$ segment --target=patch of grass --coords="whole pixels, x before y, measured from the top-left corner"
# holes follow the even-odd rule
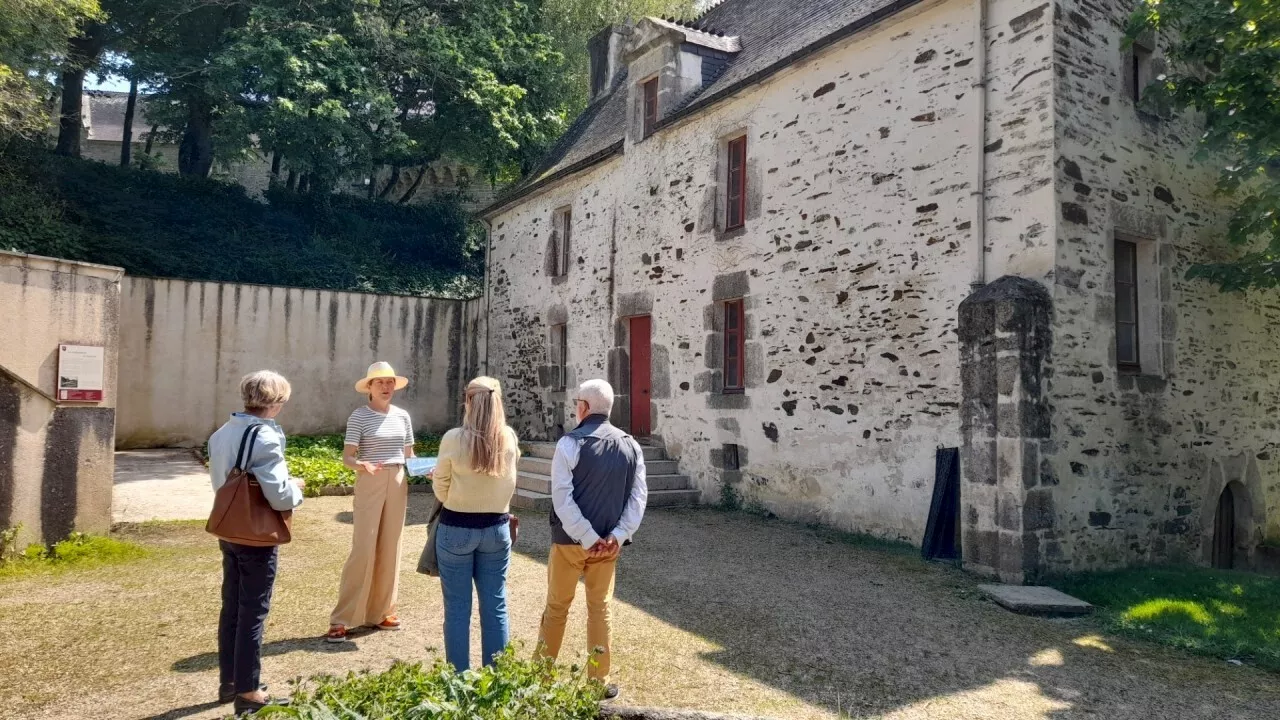
[[[303,685],[289,707],[271,707],[258,712],[255,718],[296,718],[300,720],[327,718],[438,718],[442,720],[495,720],[513,718],[533,720],[592,720],[598,715],[601,686],[587,679],[581,670],[557,667],[550,663],[518,659],[510,647],[493,666],[459,673],[441,660],[430,666],[397,662],[384,673],[350,673],[344,678],[322,675]]]
[[[1194,568],[1137,568],[1111,572],[1078,574],[1057,579],[1053,586],[1096,605],[1104,622],[1114,631],[1205,655],[1250,663],[1274,671],[1280,671],[1280,579],[1239,572]]]
[[[306,481],[308,494],[314,493],[321,487],[350,486],[355,483],[356,473],[342,464],[343,438],[340,434],[319,436],[294,436],[287,439],[285,456],[290,472]],[[426,435],[417,438],[415,453],[420,456],[438,455],[440,436]],[[409,477],[409,484],[424,484],[428,481],[422,477]]]
[[[136,544],[107,537],[73,533],[68,538],[49,547],[37,544],[30,545],[23,551],[0,561],[0,579],[43,572],[54,572],[73,569],[119,564],[146,557],[149,552]]]

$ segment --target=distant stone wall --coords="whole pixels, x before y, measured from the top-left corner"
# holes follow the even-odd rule
[[[245,373],[268,368],[285,374],[293,386],[293,397],[279,419],[288,434],[342,433],[349,413],[363,401],[352,387],[374,360],[386,360],[412,382],[394,401],[411,413],[417,429],[438,432],[455,425],[463,387],[479,370],[483,345],[482,303],[249,285],[126,277],[122,293],[120,398],[117,443],[120,448],[199,446],[241,403],[237,384]]]
[[[114,466],[113,437],[117,401],[116,366],[120,311],[120,269],[4,252],[0,252],[0,349],[0,529],[23,525],[19,543],[62,540],[71,531],[106,532],[111,526],[111,492]],[[60,344],[100,346],[104,348],[104,393],[101,403],[68,403],[56,401]]]

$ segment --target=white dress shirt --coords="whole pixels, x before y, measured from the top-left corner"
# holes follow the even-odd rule
[[[600,538],[573,499],[573,471],[579,460],[581,441],[566,435],[557,444],[551,468],[553,506],[566,534],[578,541],[584,549],[590,549]],[[629,438],[637,455],[637,460],[633,486],[622,515],[617,525],[610,533],[620,545],[630,539],[641,524],[647,501],[646,472],[642,449],[634,440]]]

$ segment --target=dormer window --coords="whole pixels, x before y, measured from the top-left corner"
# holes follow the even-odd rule
[[[642,137],[646,138],[652,134],[656,128],[659,110],[658,95],[658,78],[654,77],[644,82],[642,86],[643,98],[643,128]]]

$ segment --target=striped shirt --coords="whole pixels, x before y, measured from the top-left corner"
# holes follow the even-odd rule
[[[414,443],[411,418],[406,411],[393,405],[385,415],[366,406],[358,407],[349,417],[345,438],[345,445],[355,445],[358,449],[357,456],[360,461],[387,464],[405,464],[404,447]]]

